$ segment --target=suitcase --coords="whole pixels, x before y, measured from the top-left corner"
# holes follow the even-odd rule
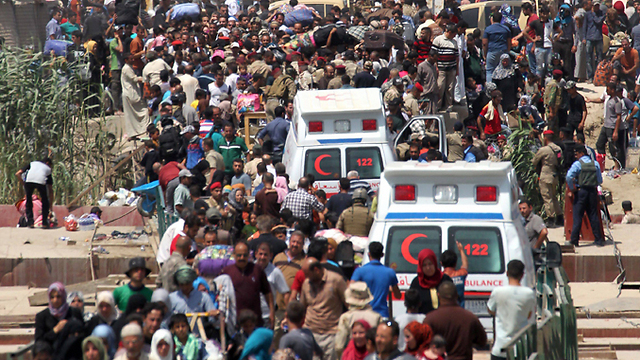
[[[404,46],[403,38],[397,34],[390,31],[383,30],[365,31],[364,44],[367,50],[389,50],[394,46],[403,50]]]

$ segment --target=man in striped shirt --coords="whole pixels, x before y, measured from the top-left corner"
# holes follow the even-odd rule
[[[360,180],[358,171],[352,170],[347,173],[347,177],[350,182],[349,195],[353,195],[353,193],[356,189],[361,188],[365,189],[369,198],[366,203],[369,203],[375,194],[368,182],[364,180]]]
[[[418,57],[417,64],[419,64],[426,60],[432,46],[431,37],[431,30],[428,26],[421,29],[421,38],[414,42],[413,46],[413,50],[417,51]]]
[[[438,69],[438,88],[440,93],[439,100],[439,109],[444,110],[453,105],[453,101],[454,89],[458,72],[458,47],[457,43],[454,39],[457,33],[456,25],[450,23],[446,29],[445,33],[435,38],[433,42],[433,47],[438,53],[438,59],[437,63]]]

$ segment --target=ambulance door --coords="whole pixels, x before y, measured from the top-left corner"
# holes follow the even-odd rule
[[[444,120],[442,116],[436,115],[423,115],[411,118],[403,128],[398,134],[394,140],[393,147],[395,150],[399,144],[404,143],[410,141],[412,131],[411,130],[411,124],[415,122],[420,121],[430,120],[433,125],[432,131],[438,134],[439,142],[439,148],[442,154],[447,154],[447,144],[445,131]]]
[[[417,275],[418,257],[420,251],[426,248],[433,250],[438,258],[442,250],[442,230],[440,226],[423,222],[402,222],[404,223],[387,224],[383,238],[385,257],[384,262],[386,266],[393,268],[396,272],[398,280],[398,284],[403,296],[399,299],[393,298],[392,313],[394,317],[402,314],[406,312],[404,304],[404,294],[409,288],[412,282]]]
[[[305,150],[304,165],[304,171],[301,177],[311,173],[315,178],[315,185],[318,190],[323,190],[327,193],[327,198],[339,192],[339,180],[342,175],[342,156],[340,147],[335,148],[322,146],[314,148],[308,148]]]
[[[380,184],[380,176],[384,168],[383,157],[379,146],[359,146],[357,147],[348,147],[345,149],[346,171],[345,176],[350,171],[354,170],[358,171],[359,176],[361,180],[366,180],[370,185],[373,191],[377,191]]]

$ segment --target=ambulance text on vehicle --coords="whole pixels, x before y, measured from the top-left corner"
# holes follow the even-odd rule
[[[469,163],[462,161],[447,163],[436,161],[429,163],[396,163],[388,165],[381,177],[381,182],[378,193],[378,209],[370,234],[370,240],[381,242],[385,248],[384,264],[395,268],[401,291],[407,291],[416,274],[418,254],[424,248],[431,248],[439,256],[444,250],[451,249],[458,253],[458,268],[461,259],[455,242],[460,242],[469,260],[468,276],[465,285],[465,308],[478,316],[486,328],[492,328],[492,322],[485,306],[492,290],[497,287],[507,285],[506,267],[510,260],[519,259],[525,263],[525,275],[523,285],[533,287],[535,276],[531,249],[527,241],[518,207],[519,192],[515,172],[510,162],[491,162]],[[393,299],[393,315],[397,316],[405,311],[402,299]]]

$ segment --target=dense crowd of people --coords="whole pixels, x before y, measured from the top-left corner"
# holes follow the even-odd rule
[[[395,271],[381,263],[385,249],[379,242],[359,246],[369,261],[361,266],[354,263],[355,240],[368,236],[378,202],[373,191],[355,170],[339,180],[339,193],[330,197],[315,188],[313,175],[291,180],[281,159],[294,112],[293,100],[298,91],[379,87],[385,106],[387,127],[392,136],[402,137],[397,149],[399,159],[411,162],[509,160],[514,150],[510,139],[509,116],[514,114],[540,143],[532,164],[537,170],[547,221],[533,213],[530,200],[519,203],[528,239],[536,249],[545,242],[549,227],[564,223],[557,197],[558,187],[567,182],[574,205],[573,243],[577,246],[582,216],[587,211],[593,228],[598,230],[597,187],[602,181],[607,143],[617,169],[624,169],[629,136],[635,137],[639,118],[640,2],[606,4],[590,0],[561,4],[541,2],[537,10],[529,1],[520,5],[527,24],[519,24],[512,6],[491,7],[488,27],[470,30],[456,1],[446,0],[442,10],[429,9],[425,0],[387,0],[370,4],[359,1],[351,8],[333,6],[324,13],[293,0],[271,10],[269,0],[179,3],[163,0],[144,12],[136,1],[70,2],[54,11],[45,31],[48,41],[70,40],[62,53],[51,47],[51,56],[65,56],[91,91],[107,88],[101,104],[107,113],[124,114],[124,138],[146,137],[141,184],[159,180],[167,210],[181,217],[164,232],[157,254],[159,268],[154,291],[147,287],[150,270],[142,258],[132,259],[127,273],[130,283],[97,296],[95,313],[84,312],[82,293],[66,293],[63,283],[49,286],[49,307],[36,316],[35,359],[220,359],[321,359],[325,360],[472,359],[474,346],[485,347],[487,336],[477,317],[463,308],[468,261],[461,250],[462,268],[456,268],[458,254],[450,249],[438,255],[426,248],[419,253],[416,276],[404,294],[405,313],[393,316],[388,295],[401,298]],[[520,329],[536,317],[533,291],[519,286],[525,268],[517,259],[508,264],[509,286],[495,290],[487,306],[497,320],[492,358],[504,358],[503,345]],[[32,191],[43,193],[51,182],[51,162],[47,158],[18,172],[29,192],[25,206],[30,213]],[[412,116],[453,111],[468,113],[446,137],[448,154],[439,151],[437,121],[410,121]],[[594,150],[585,145],[586,102],[604,103],[604,124]],[[264,110],[266,117],[250,151],[240,133],[246,113]],[[578,91],[577,82],[607,85],[600,97],[584,98]],[[372,40],[372,32],[396,40],[381,45]],[[609,37],[607,54],[603,34]]]

